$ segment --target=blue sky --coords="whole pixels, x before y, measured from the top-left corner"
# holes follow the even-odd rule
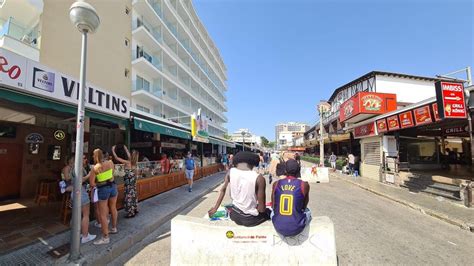
[[[430,76],[447,73],[473,64],[474,11],[472,0],[414,0],[326,1],[315,1],[289,0],[285,1],[255,0],[238,1],[220,0],[193,0],[198,14],[218,48],[228,69],[228,128],[230,133],[239,128],[248,128],[253,132],[274,140],[274,127],[277,122],[296,121],[311,123],[316,121],[316,105],[320,100],[327,99],[337,87],[373,70],[390,71],[417,75]]]

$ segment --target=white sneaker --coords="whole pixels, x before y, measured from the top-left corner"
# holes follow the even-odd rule
[[[110,239],[108,236],[107,238],[103,237],[102,238],[97,240],[92,243],[95,245],[101,245],[108,244],[110,243]]]
[[[96,238],[96,235],[87,234],[89,235],[86,237],[81,237],[81,243],[84,244],[93,240]]]

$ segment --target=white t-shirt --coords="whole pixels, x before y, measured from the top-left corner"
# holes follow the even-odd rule
[[[348,159],[350,164],[355,164],[355,158],[353,154],[349,154]]]
[[[232,200],[232,204],[244,213],[249,214],[255,216],[259,215],[257,208],[257,199],[255,190],[256,186],[256,181],[259,174],[254,171],[249,170],[247,171],[241,170],[233,167],[230,171],[230,195]]]

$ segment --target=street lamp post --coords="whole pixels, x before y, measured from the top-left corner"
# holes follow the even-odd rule
[[[81,191],[83,171],[82,159],[83,153],[84,126],[85,110],[86,69],[87,47],[87,33],[94,33],[100,24],[100,19],[95,9],[89,4],[83,1],[76,1],[71,6],[69,11],[70,19],[71,21],[82,34],[81,62],[80,71],[80,86],[78,103],[76,133],[75,158],[75,162],[74,171],[75,175],[73,187],[73,199],[72,219],[71,242],[71,246],[69,260],[74,262],[80,259],[80,241],[81,207]]]

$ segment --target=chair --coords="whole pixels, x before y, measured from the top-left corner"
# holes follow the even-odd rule
[[[60,219],[62,220],[63,224],[67,225],[68,218],[72,213],[72,203],[71,199],[70,192],[66,192],[63,194],[60,212]]]
[[[56,182],[51,180],[41,180],[38,185],[37,190],[37,194],[35,198],[35,202],[39,205],[41,205],[41,202],[45,201],[48,205],[50,198],[56,199],[56,189],[52,186],[56,186]]]

